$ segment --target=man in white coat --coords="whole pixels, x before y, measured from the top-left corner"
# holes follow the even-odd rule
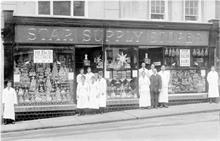
[[[213,66],[212,65],[211,70],[208,74],[207,76],[207,80],[209,85],[208,94],[209,101],[210,103],[215,102],[216,98],[219,97],[219,93],[218,82],[219,77],[218,79],[218,73],[215,71],[215,67]]]
[[[2,98],[3,110],[3,114],[4,124],[14,123],[15,119],[15,104],[17,104],[17,96],[15,90],[10,86],[12,86],[12,82],[10,81],[7,82],[7,86],[3,91]]]
[[[163,64],[161,67],[161,71],[159,73],[160,77],[161,75],[162,83],[162,87],[159,95],[159,99],[160,107],[164,107],[168,108],[168,86],[170,77],[170,73],[169,72],[165,70],[165,66]]]
[[[89,100],[89,89],[88,85],[85,81],[85,79],[86,79],[84,75],[83,75],[80,77],[78,78],[82,80],[79,80],[79,82],[77,86],[77,107],[79,115],[85,114],[85,109],[88,108]]]
[[[139,69],[139,73],[140,75],[143,71],[149,78],[150,76],[148,69],[146,69],[146,64],[144,62],[141,64],[141,68]]]
[[[104,113],[104,110],[106,106],[107,92],[107,85],[106,81],[103,77],[101,73],[99,73],[98,76],[98,81],[99,95],[99,101],[100,113]]]
[[[139,107],[142,108],[150,108],[151,104],[150,88],[150,80],[146,73],[143,71],[142,71],[138,74],[140,74],[139,77],[139,96],[140,94],[139,101]]]

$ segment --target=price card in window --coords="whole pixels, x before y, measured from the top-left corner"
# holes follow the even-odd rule
[[[34,50],[34,59],[33,57],[34,63],[53,63],[53,50]]]
[[[18,74],[14,74],[14,82],[20,82],[20,75]]]
[[[74,73],[73,72],[69,72],[68,75],[68,80],[73,80],[74,78]]]
[[[190,49],[180,49],[180,66],[181,66],[185,67],[190,66]]]

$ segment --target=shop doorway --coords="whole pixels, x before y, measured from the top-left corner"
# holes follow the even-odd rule
[[[161,47],[145,47],[143,48],[139,48],[139,66],[140,64],[139,68],[140,67],[142,62],[145,62],[146,64],[147,69],[150,69],[150,66],[153,62],[158,70],[163,63],[163,48]]]
[[[92,71],[93,72],[97,72],[102,71],[103,73],[103,56],[102,47],[100,46],[83,46],[81,47],[76,47],[75,50],[75,61],[76,75],[80,73],[79,72],[80,68],[84,68],[86,74],[87,67],[91,67]]]

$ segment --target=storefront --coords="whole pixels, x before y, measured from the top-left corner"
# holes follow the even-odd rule
[[[211,65],[214,65],[214,58],[215,46],[210,42],[214,42],[209,38],[212,34],[213,28],[212,24],[180,23],[156,22],[99,20],[77,19],[42,18],[40,17],[13,17],[14,37],[11,50],[13,64],[7,64],[13,66],[13,73],[10,73],[10,77],[14,79],[14,86],[18,96],[19,106],[28,109],[28,107],[43,107],[48,106],[52,109],[61,110],[75,108],[76,98],[76,76],[81,68],[85,69],[90,66],[93,71],[102,72],[107,81],[108,86],[107,91],[107,101],[108,105],[138,104],[138,72],[141,62],[145,62],[149,67],[153,62],[158,69],[163,63],[170,72],[170,76],[169,92],[170,96],[175,95],[179,96],[184,95],[207,94],[207,88],[206,75]]]

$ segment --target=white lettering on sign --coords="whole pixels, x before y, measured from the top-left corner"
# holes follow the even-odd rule
[[[53,50],[34,50],[34,59],[33,57],[34,63],[53,63]]]
[[[105,38],[106,44],[113,45],[172,45],[187,45],[196,46],[200,45],[207,46],[209,42],[208,43],[209,31],[198,31],[176,30],[167,30],[135,29],[108,28],[105,33],[103,28],[78,27],[64,27],[42,26],[33,26],[17,25],[15,35],[15,41],[19,43],[71,43],[71,44],[75,43],[98,44],[102,43]],[[104,37],[104,33],[106,34]]]
[[[180,66],[187,67],[185,66],[190,66],[190,49],[180,49]]]

